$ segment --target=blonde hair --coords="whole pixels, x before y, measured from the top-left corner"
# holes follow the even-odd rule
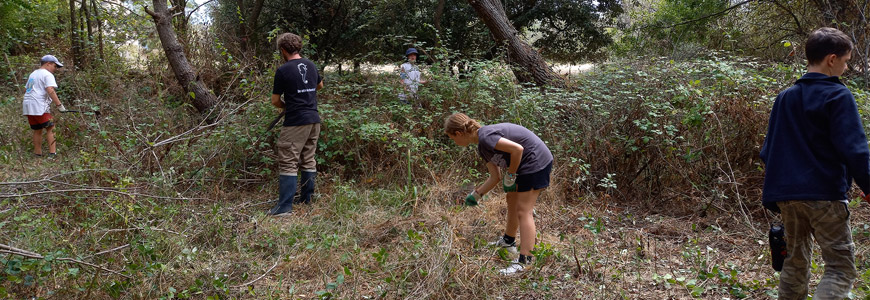
[[[444,125],[444,129],[446,133],[451,134],[455,134],[456,132],[471,133],[480,128],[482,126],[475,120],[462,113],[454,113],[445,119]]]

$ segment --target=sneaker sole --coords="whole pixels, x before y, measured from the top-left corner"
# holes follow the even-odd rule
[[[513,263],[508,267],[504,269],[499,270],[499,274],[507,276],[516,275],[521,273],[524,271],[525,267],[517,263]]]

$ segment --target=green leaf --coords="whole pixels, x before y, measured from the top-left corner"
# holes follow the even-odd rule
[[[196,97],[195,93],[193,92],[189,92],[188,95],[193,99],[197,98]]]
[[[789,42],[787,41],[783,43],[783,46],[786,47],[790,47],[793,45]]]

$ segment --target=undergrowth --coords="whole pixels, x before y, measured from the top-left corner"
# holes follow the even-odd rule
[[[318,150],[318,193],[314,205],[297,207],[290,218],[268,218],[264,214],[276,196],[275,132],[264,127],[278,112],[268,104],[271,74],[243,68],[212,80],[228,85],[218,110],[200,117],[163,81],[165,69],[122,74],[101,70],[58,75],[61,99],[84,113],[56,115],[59,158],[48,159],[32,157],[29,130],[20,112],[16,86],[3,86],[0,104],[0,162],[0,243],[33,252],[29,255],[0,254],[0,298],[232,299],[491,298],[611,299],[773,297],[778,279],[770,268],[764,233],[771,218],[759,205],[763,167],[757,158],[773,96],[800,76],[799,68],[713,54],[703,59],[678,62],[655,58],[606,63],[572,79],[565,90],[516,86],[508,69],[498,64],[478,61],[462,80],[433,66],[418,101],[408,106],[397,101],[394,74],[326,73],[325,87],[319,94],[323,131]],[[442,132],[443,117],[459,110],[486,124],[516,122],[539,134],[556,157],[552,183],[537,205],[538,234],[534,268],[516,277],[500,277],[497,272],[511,257],[486,245],[502,233],[505,212],[502,193],[490,193],[479,207],[461,208],[457,201],[487,176],[473,149],[454,146]],[[852,207],[859,262],[869,249],[861,244],[870,238],[866,207]],[[856,296],[867,296],[870,268],[862,263]],[[850,82],[866,121],[869,94]],[[813,268],[815,283],[822,267]]]

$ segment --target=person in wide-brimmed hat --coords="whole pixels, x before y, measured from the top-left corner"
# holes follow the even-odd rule
[[[418,56],[417,49],[413,48],[406,49],[405,56],[408,61],[399,66],[400,81],[403,87],[403,92],[399,94],[400,101],[407,104],[411,100],[417,100],[417,92],[420,85],[426,83],[426,81],[422,79],[422,74],[416,63]]]

